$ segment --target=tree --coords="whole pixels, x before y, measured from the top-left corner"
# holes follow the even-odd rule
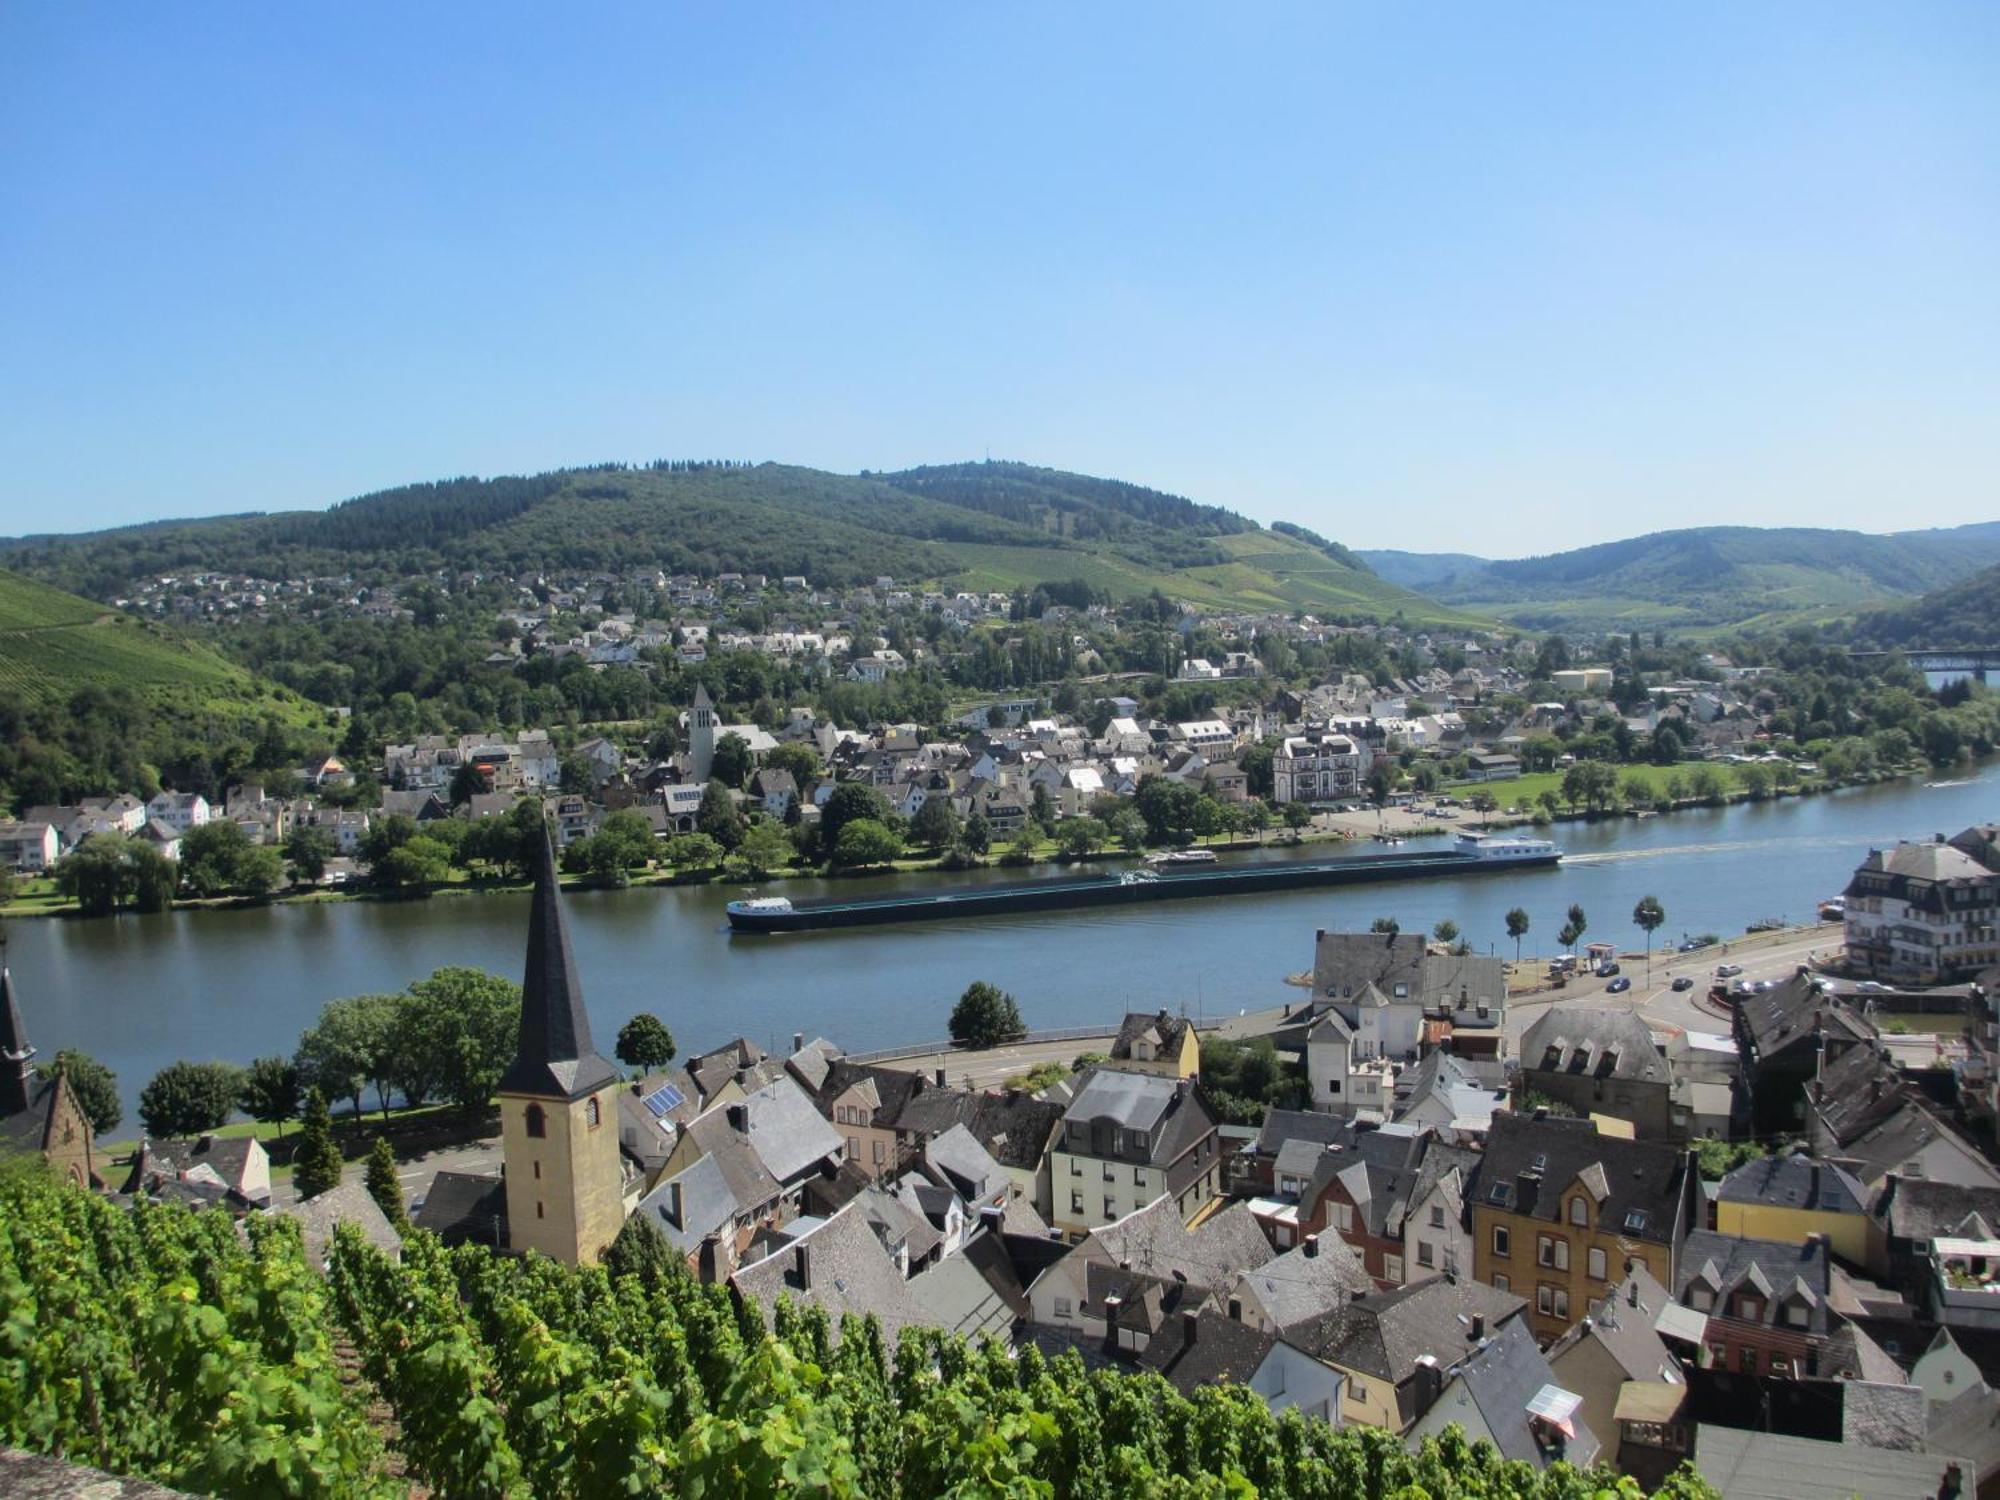
[[[171,910],[178,887],[178,870],[176,864],[151,844],[134,841],[131,850],[133,901],[136,910],[142,913],[156,913]]]
[[[947,795],[927,796],[918,809],[911,826],[912,836],[920,843],[934,851],[939,851],[953,843],[958,833],[958,820]]]
[[[1108,831],[1103,823],[1092,817],[1079,817],[1064,820],[1058,827],[1057,843],[1064,856],[1073,859],[1086,858],[1096,854],[1103,848],[1108,838]]]
[[[731,872],[750,878],[761,879],[791,863],[795,852],[792,840],[781,826],[762,820],[748,829],[742,842],[729,858]]]
[[[328,862],[336,853],[335,841],[329,833],[315,825],[296,824],[287,836],[283,848],[284,857],[290,868],[295,883],[315,884],[323,877]]]
[[[651,824],[641,812],[628,808],[611,813],[604,819],[594,837],[605,848],[603,859],[625,869],[642,869],[649,865],[654,855],[656,843]]]
[[[436,1093],[474,1117],[483,1112],[515,1051],[521,1006],[521,987],[505,979],[470,967],[446,966],[410,986],[395,1002],[396,1078],[411,1102]]]
[[[1587,931],[1588,925],[1585,912],[1581,905],[1573,903],[1568,909],[1567,914],[1568,926],[1574,936],[1568,941],[1572,943],[1581,937]]]
[[[669,1029],[656,1015],[642,1012],[631,1017],[621,1028],[617,1037],[615,1054],[620,1061],[642,1073],[650,1072],[666,1066],[676,1055],[676,1043]]]
[[[95,1136],[103,1136],[114,1130],[122,1121],[122,1106],[115,1073],[90,1055],[73,1049],[61,1049],[50,1062],[37,1068],[38,1077],[49,1078],[62,1074]]]
[[[1570,952],[1575,946],[1580,934],[1573,924],[1567,924],[1558,932],[1558,940],[1563,952]]]
[[[985,981],[975,981],[964,991],[951,1013],[949,1031],[953,1042],[965,1047],[979,1049],[995,1047],[1017,1039],[1026,1033],[1016,1002],[1012,995]]]
[[[725,852],[719,842],[705,833],[698,832],[678,835],[666,842],[662,853],[677,871],[698,871],[712,869],[722,862]]]
[[[1270,827],[1272,816],[1269,805],[1261,799],[1253,798],[1240,808],[1241,825],[1244,830],[1253,834],[1261,845],[1263,833]]]
[[[885,797],[873,787],[859,782],[841,782],[836,785],[823,806],[820,824],[821,849],[829,859],[837,846],[840,833],[849,822],[864,818],[885,825],[892,812]]]
[[[1312,822],[1312,814],[1305,804],[1295,801],[1284,804],[1281,815],[1285,826],[1292,832],[1294,843],[1299,842],[1302,831]]]
[[[1562,785],[1563,798],[1572,806],[1582,805],[1592,811],[1601,811],[1608,807],[1617,790],[1617,773],[1615,767],[1602,761],[1582,760],[1573,765],[1565,772]]]
[[[366,1169],[365,1185],[367,1190],[391,1224],[400,1230],[407,1227],[408,1221],[394,1151],[386,1135],[377,1135],[371,1149]]]
[[[706,784],[697,812],[696,822],[698,831],[712,838],[726,851],[733,850],[741,841],[747,827],[746,821],[734,798],[720,780],[712,779]]]
[[[480,767],[470,762],[465,762],[456,769],[450,781],[447,796],[448,804],[455,809],[468,806],[475,796],[486,794],[492,789],[486,775]]]
[[[361,1091],[372,1083],[384,1114],[388,1113],[390,1084],[397,1068],[396,999],[394,995],[355,995],[320,1006],[319,1019],[299,1037],[298,1064],[300,1082],[332,1099],[351,1099],[357,1115],[361,1113]]]
[[[1633,913],[1633,921],[1646,934],[1646,951],[1647,979],[1650,980],[1651,935],[1665,922],[1664,908],[1655,896],[1649,894],[1642,897],[1635,906]]]
[[[135,892],[134,842],[124,834],[101,833],[92,835],[58,862],[55,872],[58,888],[63,895],[77,901],[83,916],[108,916]]]
[[[1216,835],[1225,831],[1227,826],[1226,812],[1222,804],[1214,797],[1204,793],[1197,798],[1194,806],[1192,827],[1197,836],[1206,840],[1212,840]]]
[[[960,833],[960,844],[967,852],[976,856],[985,854],[990,849],[991,837],[990,823],[982,813],[975,811],[967,819]]]
[[[1388,935],[1393,938],[1400,932],[1400,923],[1396,918],[1388,916],[1373,918],[1370,929],[1371,933]]]
[[[1506,912],[1505,921],[1507,934],[1516,942],[1518,964],[1520,957],[1521,941],[1530,929],[1530,916],[1523,908],[1515,907]]]
[[[1201,794],[1191,785],[1155,775],[1143,776],[1136,792],[1135,805],[1146,826],[1149,841],[1155,843],[1185,843],[1192,837],[1196,809]]]
[[[883,824],[872,819],[857,819],[843,827],[833,853],[833,864],[843,868],[853,868],[890,863],[902,853],[901,840]]]
[[[282,864],[276,851],[252,844],[244,830],[232,821],[219,818],[189,829],[180,840],[179,874],[182,885],[196,897],[213,897],[233,891],[259,898],[275,888],[282,876]]]
[[[1137,853],[1144,847],[1146,835],[1145,823],[1136,810],[1128,806],[1123,806],[1110,817],[1107,825],[1110,833],[1126,852]]]
[[[753,756],[747,741],[741,736],[732,732],[723,734],[716,742],[711,763],[711,775],[728,787],[740,790],[746,783],[753,765]]]
[[[820,758],[812,746],[802,741],[789,741],[780,744],[765,754],[763,765],[766,770],[782,770],[790,773],[800,788],[804,789],[820,779],[823,774]]]
[[[158,1138],[192,1137],[226,1125],[241,1091],[242,1070],[225,1062],[198,1063],[182,1060],[162,1068],[141,1092],[138,1113],[148,1136]]]
[[[1471,793],[1466,800],[1469,807],[1480,813],[1482,824],[1487,821],[1488,815],[1498,807],[1498,800],[1492,792],[1484,788],[1480,788]]]
[[[448,879],[450,874],[450,851],[437,840],[423,836],[416,836],[388,850],[372,867],[373,881],[384,888],[409,894],[427,894],[432,888]]]
[[[1449,945],[1457,940],[1460,930],[1457,923],[1450,919],[1442,919],[1433,927],[1433,937],[1440,943]]]
[[[308,1093],[303,1119],[303,1128],[293,1152],[293,1188],[299,1200],[309,1200],[339,1185],[344,1171],[343,1155],[333,1136],[331,1119],[325,1095],[316,1087]]]
[[[292,1059],[274,1056],[255,1059],[245,1071],[238,1103],[243,1112],[259,1122],[279,1126],[282,1139],[283,1123],[297,1115],[301,1097],[301,1081],[298,1067]]]
[[[1001,864],[1006,865],[1025,866],[1033,863],[1039,852],[1041,836],[1039,827],[1031,819],[1024,822],[1001,856]]]
[[[1545,789],[1536,798],[1537,805],[1548,818],[1553,819],[1562,809],[1562,800],[1560,794],[1553,789]]]

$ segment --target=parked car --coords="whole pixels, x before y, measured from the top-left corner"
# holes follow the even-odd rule
[[[1606,993],[1622,993],[1631,989],[1631,979],[1622,976],[1613,979],[1606,989]]]
[[[1689,976],[1680,976],[1673,980],[1671,987],[1673,991],[1679,992],[1691,990],[1695,984],[1693,978]]]
[[[1599,965],[1595,972],[1600,978],[1615,976],[1620,973],[1620,966],[1615,962],[1606,962]]]
[[[1773,990],[1776,986],[1776,980],[1766,979],[1755,983],[1752,987],[1757,993],[1764,993]]]
[[[1722,978],[1732,978],[1742,973],[1743,969],[1742,964],[1726,963],[1717,967],[1716,974]]]

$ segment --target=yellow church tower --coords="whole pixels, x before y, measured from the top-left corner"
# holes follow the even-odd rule
[[[624,1219],[616,1102],[619,1074],[593,1047],[557,881],[553,848],[544,826],[538,849],[517,1055],[499,1083],[509,1241],[515,1252],[534,1250],[571,1265],[595,1263],[620,1232]]]

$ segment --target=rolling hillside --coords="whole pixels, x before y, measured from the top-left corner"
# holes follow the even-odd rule
[[[1861,613],[1852,630],[1857,643],[1879,647],[1917,646],[1936,647],[1966,646],[1983,647],[2000,646],[2000,566],[1994,566],[1908,602]]]
[[[1307,609],[1332,614],[1438,622],[1468,618],[1372,575],[1334,544],[1264,529],[1234,512],[1132,485],[1016,464],[953,465],[858,477],[766,464],[586,468],[522,478],[449,480],[362,497],[323,511],[177,521],[78,536],[40,536],[0,542],[6,563],[79,593],[114,599],[139,577],[195,569],[274,577],[329,572],[398,577],[444,569],[502,570],[660,568],[672,571],[802,574],[819,583],[844,585],[884,574],[948,586],[994,589],[1080,579],[1120,597],[1162,592],[1213,607]]]
[[[1732,628],[1827,622],[1953,584],[1983,566],[2000,562],[2000,533],[1977,525],[1948,531],[1886,535],[1804,528],[1715,527],[1666,532],[1510,562],[1368,554],[1383,575],[1405,583],[1421,578],[1432,597],[1532,629]]]
[[[225,702],[275,711],[286,719],[318,721],[319,712],[209,650],[163,627],[111,611],[91,601],[7,571],[0,571],[0,693],[26,703],[66,700],[80,688],[135,689],[149,697],[171,695],[206,703]]]

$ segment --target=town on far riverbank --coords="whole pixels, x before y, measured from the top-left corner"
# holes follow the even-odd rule
[[[688,662],[688,703],[670,723],[596,733],[429,734],[386,744],[366,763],[329,755],[232,781],[213,800],[200,790],[128,791],[20,807],[0,828],[0,911],[23,916],[376,896],[395,899],[522,888],[529,832],[548,803],[567,879],[592,886],[675,885],[1110,860],[1189,845],[1222,849],[1663,813],[1777,799],[1967,764],[1995,742],[1995,707],[1980,688],[1922,697],[1892,664],[1817,651],[1803,668],[1612,637],[1598,662],[1569,665],[1569,646],[1474,633],[1413,635],[1387,626],[1337,636],[1399,651],[1395,670],[1305,672],[1305,647],[1328,653],[1325,629],[1232,616],[1197,617],[1191,630],[1228,648],[1183,658],[1173,675],[1058,682],[1033,695],[977,700],[933,724],[880,721],[850,728],[806,702],[731,720]],[[863,674],[881,685],[916,667],[892,651],[873,653]]]

